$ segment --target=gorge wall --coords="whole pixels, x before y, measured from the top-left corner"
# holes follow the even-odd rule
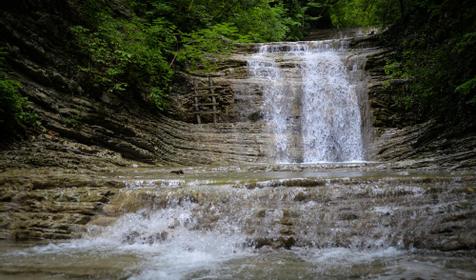
[[[56,3],[30,3],[36,11],[32,13],[16,8],[1,10],[1,30],[4,40],[2,44],[9,53],[7,60],[13,78],[23,83],[22,94],[32,102],[32,107],[39,117],[41,123],[31,137],[0,152],[0,167],[4,169],[10,167],[42,166],[100,168],[111,166],[129,165],[136,161],[145,163],[186,165],[220,163],[266,162],[272,153],[269,146],[272,136],[267,129],[263,117],[263,87],[253,81],[248,68],[249,59],[258,47],[251,45],[238,46],[234,53],[222,59],[216,72],[201,74],[183,73],[175,94],[171,98],[173,103],[165,115],[150,110],[136,98],[105,93],[100,96],[89,95],[77,81],[77,54],[71,49],[70,38],[63,33],[81,18],[72,11],[69,17],[64,16],[64,7]],[[344,40],[350,47],[348,52],[341,57],[350,73],[354,65],[367,73],[356,78],[368,84],[368,104],[366,90],[360,93],[363,136],[365,159],[390,162],[406,160],[404,164],[419,167],[437,166],[458,167],[474,167],[476,139],[473,134],[453,135],[440,125],[432,122],[416,125],[406,123],[402,113],[392,109],[392,93],[384,85],[387,79],[382,69],[391,50],[379,47],[378,37],[370,36]],[[202,116],[200,125],[196,124],[194,95],[209,92],[209,78],[216,97],[217,123],[213,123],[212,115]],[[294,65],[284,63],[281,67],[290,70]],[[298,112],[292,118],[300,118]]]

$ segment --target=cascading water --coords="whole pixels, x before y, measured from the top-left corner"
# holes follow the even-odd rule
[[[276,161],[284,163],[301,162],[309,163],[316,162],[328,162],[359,161],[364,160],[361,109],[359,103],[360,98],[350,72],[358,70],[355,64],[349,72],[344,60],[348,54],[345,47],[345,40],[330,40],[328,41],[262,45],[258,52],[249,59],[248,63],[251,76],[261,81],[263,89],[263,107],[264,117],[274,141],[272,156]],[[291,146],[302,146],[295,148],[299,151],[293,154]]]
[[[433,239],[441,238],[440,243],[455,249],[446,235],[432,235],[435,224],[444,223],[438,213],[449,211],[448,220],[442,229],[455,228],[454,218],[472,214],[473,209],[466,209],[458,205],[472,205],[473,199],[465,194],[468,182],[444,179],[440,181],[428,180],[429,174],[396,177],[394,170],[389,179],[378,173],[343,169],[313,171],[307,164],[308,172],[291,171],[296,165],[284,165],[286,172],[280,171],[264,174],[252,170],[232,172],[205,170],[192,175],[186,173],[178,180],[170,175],[170,169],[158,174],[156,168],[146,173],[136,172],[127,177],[126,187],[103,209],[108,218],[114,217],[114,222],[106,226],[102,223],[89,227],[90,231],[83,238],[62,243],[16,250],[0,246],[0,279],[132,279],[136,280],[165,279],[296,279],[337,279],[359,278],[366,279],[417,279],[475,279],[474,254],[463,255],[460,251],[454,255],[428,251],[406,250],[414,244],[436,246]],[[147,177],[154,175],[157,179],[151,180]]]
[[[265,45],[260,47],[259,51],[249,62],[250,70],[253,76],[265,81],[264,92],[264,115],[269,124],[271,131],[274,136],[275,148],[275,157],[278,162],[290,162],[289,148],[288,121],[290,116],[291,106],[287,92],[286,78],[276,62],[273,58],[266,55],[273,52],[272,47]]]
[[[302,53],[304,63],[302,67],[303,85],[302,111],[303,125],[304,162],[327,161],[350,161],[363,159],[361,125],[361,118],[357,95],[349,80],[346,68],[336,51],[331,49],[325,49],[313,48]]]

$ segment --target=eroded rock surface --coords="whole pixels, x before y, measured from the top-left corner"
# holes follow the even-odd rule
[[[275,171],[257,166],[243,169],[223,168],[185,169],[183,175],[178,176],[167,169],[148,169],[126,170],[104,176],[79,175],[66,177],[45,173],[40,176],[11,176],[2,179],[2,187],[6,189],[2,197],[3,238],[31,239],[76,237],[90,229],[90,237],[105,231],[104,238],[119,238],[125,243],[147,243],[164,242],[184,229],[194,232],[240,233],[247,237],[247,246],[258,248],[268,246],[272,248],[309,247],[325,248],[329,247],[372,248],[390,247],[428,249],[448,251],[476,249],[476,208],[476,176],[471,173],[422,172],[408,171],[403,172],[389,171],[383,166],[302,167],[301,171],[279,165]],[[154,224],[157,215],[168,220],[168,225]],[[106,235],[110,227],[117,230],[113,236]],[[139,220],[126,218],[131,213]],[[135,226],[138,221],[144,226]]]
[[[76,174],[72,172],[65,172],[58,170],[31,170],[28,174],[21,170],[17,170],[0,174],[0,186],[1,190],[0,201],[0,218],[1,224],[0,239],[13,239],[17,240],[32,239],[67,239],[80,236],[86,230],[86,225],[120,189],[124,187],[124,183],[108,179],[93,177],[89,174]]]
[[[401,83],[402,81],[392,79],[385,74],[384,67],[393,54],[392,49],[377,47],[367,55],[366,69],[368,74],[368,91],[370,111],[370,117],[373,129],[373,140],[369,148],[369,153],[373,159],[388,162],[396,162],[401,161],[401,166],[411,166],[415,168],[436,168],[441,167],[454,169],[461,168],[475,168],[476,136],[473,123],[465,124],[467,128],[447,125],[433,120],[417,124],[413,121],[412,112],[403,112],[394,105],[396,93],[388,85]],[[355,46],[378,46],[379,42],[376,37],[354,41]]]

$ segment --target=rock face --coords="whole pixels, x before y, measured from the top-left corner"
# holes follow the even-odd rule
[[[18,240],[29,239],[65,239],[80,236],[85,230],[85,225],[91,220],[119,189],[125,187],[122,182],[108,180],[94,179],[86,174],[80,175],[70,173],[65,175],[60,171],[50,172],[33,171],[28,175],[22,171],[2,173],[0,180],[0,187],[2,191],[0,198],[0,218],[1,224],[0,239],[14,239]]]
[[[23,84],[22,93],[31,101],[34,112],[38,115],[41,122],[39,133],[22,143],[18,143],[1,152],[1,167],[56,166],[70,168],[81,166],[87,168],[104,167],[131,164],[130,160],[146,163],[188,164],[203,164],[223,162],[250,162],[258,161],[262,155],[262,143],[266,142],[266,136],[260,133],[261,123],[250,124],[241,122],[196,125],[162,116],[139,103],[136,99],[111,95],[89,96],[75,80],[75,54],[67,51],[65,47],[68,43],[62,34],[62,30],[68,30],[72,23],[69,19],[50,14],[50,10],[40,5],[35,13],[24,13],[16,8],[2,11],[2,32],[6,39],[5,46],[9,52],[8,61],[11,67],[12,76]],[[36,16],[58,21],[55,25],[49,21],[36,22]],[[222,96],[217,100],[223,104]],[[52,3],[52,11],[57,7]],[[18,16],[24,19],[19,23]]]
[[[248,57],[257,50],[255,45],[240,45],[233,54],[222,59],[216,72],[202,75],[182,74],[180,86],[172,97],[172,105],[166,117],[144,107],[136,98],[110,95],[92,96],[84,92],[83,87],[77,82],[76,61],[77,54],[71,51],[69,40],[63,33],[71,26],[80,22],[80,16],[71,8],[67,17],[62,14],[66,7],[56,2],[37,4],[26,1],[1,11],[1,29],[5,41],[1,44],[9,51],[8,62],[12,71],[12,76],[23,83],[22,94],[28,97],[42,122],[36,134],[25,142],[18,143],[0,152],[0,168],[42,166],[100,168],[129,165],[134,161],[157,164],[175,164],[188,165],[220,163],[268,162],[270,136],[263,120],[263,88],[251,78],[247,68]],[[374,37],[352,40],[348,60],[360,59],[366,62],[369,88],[367,101],[366,92],[361,94],[362,104],[370,104],[362,109],[366,156],[367,160],[400,161],[410,159],[407,163],[423,166],[471,167],[475,165],[475,153],[476,139],[474,134],[453,135],[431,122],[415,126],[408,124],[398,111],[393,111],[391,93],[383,85],[388,78],[384,75],[383,67],[390,50],[374,47],[379,43]],[[202,125],[197,125],[195,101],[194,95],[210,95],[210,84],[215,97],[216,125],[211,114],[201,116]],[[74,0],[63,4],[69,7],[74,7]],[[208,103],[206,99],[198,103]]]
[[[366,67],[368,75],[368,91],[371,121],[373,129],[373,140],[369,148],[369,152],[375,160],[390,162],[401,161],[403,166],[438,168],[436,167],[453,168],[470,168],[475,166],[476,146],[476,135],[474,131],[474,124],[468,124],[466,130],[459,127],[451,127],[433,120],[418,124],[411,121],[411,112],[402,112],[395,108],[393,95],[398,94],[384,84],[400,82],[389,79],[384,72],[384,67],[388,58],[392,55],[392,50],[384,48],[376,48],[374,52],[368,53]],[[357,46],[362,45],[366,46],[378,44],[378,40],[370,38],[362,40],[357,40],[353,43]]]
[[[144,188],[127,190],[115,198],[107,208],[106,212],[118,214],[114,209],[120,209],[120,213],[144,209],[148,213],[192,203],[192,219],[197,220],[193,230],[212,230],[219,231],[228,228],[236,228],[248,236],[251,246],[260,247],[266,246],[288,248],[292,246],[325,248],[330,247],[346,247],[367,248],[393,246],[410,247],[448,251],[470,249],[476,248],[476,240],[473,236],[476,230],[473,202],[475,198],[474,190],[470,186],[474,183],[475,177],[460,177],[458,181],[450,177],[429,177],[425,176],[391,177],[368,176],[364,178],[324,179],[315,178],[270,180],[250,183],[242,182],[231,185],[198,184],[192,187],[185,182],[175,189],[159,188],[149,184]],[[147,239],[150,232],[138,233],[136,238]],[[173,236],[173,228],[169,232]]]

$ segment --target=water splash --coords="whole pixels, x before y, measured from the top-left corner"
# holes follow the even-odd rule
[[[212,269],[221,263],[234,259],[238,259],[253,254],[250,248],[244,245],[248,242],[245,235],[241,233],[228,223],[218,226],[213,230],[200,229],[201,224],[195,213],[197,204],[187,201],[175,201],[171,200],[167,208],[155,210],[145,209],[132,213],[128,213],[120,217],[112,226],[91,228],[89,234],[83,238],[63,243],[32,247],[28,249],[14,252],[13,257],[30,257],[41,256],[46,259],[50,256],[62,256],[66,259],[81,259],[81,256],[107,256],[114,258],[126,255],[132,255],[138,258],[137,263],[128,268],[124,275],[129,279],[182,279],[192,272],[202,268]]]
[[[133,187],[125,189],[111,202],[111,206],[118,207],[125,212],[111,226],[98,227],[80,239],[3,254],[0,242],[0,277],[16,279],[254,279],[293,279],[297,274],[303,279],[347,279],[352,277],[374,279],[403,277],[410,279],[452,278],[459,272],[459,279],[475,279],[474,251],[465,256],[460,252],[446,254],[434,251],[414,251],[412,244],[422,239],[413,232],[423,232],[444,213],[450,210],[460,215],[472,210],[455,207],[463,202],[467,206],[471,198],[460,198],[467,186],[459,180],[428,181],[428,173],[417,175],[409,173],[400,174],[402,180],[398,179],[394,171],[385,176],[369,173],[358,175],[332,173],[325,176],[300,178],[303,174],[299,171],[291,178],[249,179],[250,173],[243,174],[242,181],[236,183],[193,180],[175,187],[175,179],[170,179],[171,185],[164,178],[156,179],[136,178],[130,182]],[[442,202],[434,205],[435,193]],[[285,246],[292,239],[293,246]],[[136,205],[140,205],[141,210],[136,210]]]

